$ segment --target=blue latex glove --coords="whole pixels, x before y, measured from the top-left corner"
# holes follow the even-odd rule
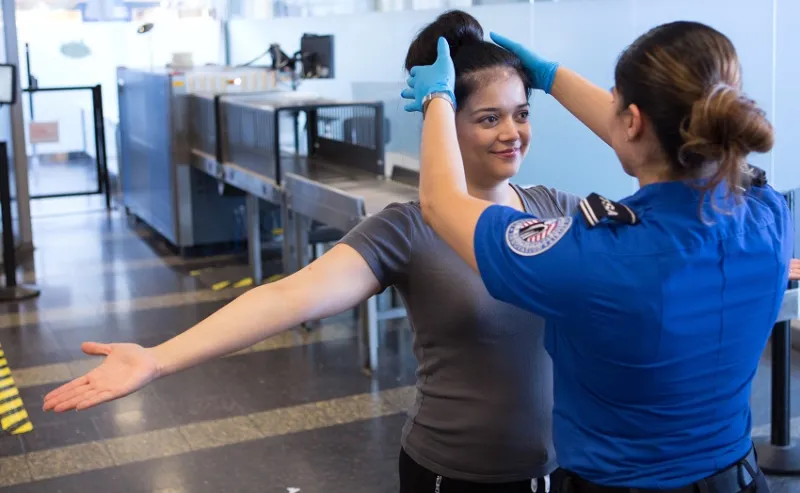
[[[414,100],[405,106],[405,110],[409,112],[423,112],[423,99],[431,93],[442,92],[447,93],[455,105],[454,87],[456,78],[454,65],[450,55],[449,45],[445,37],[440,37],[437,46],[438,54],[437,59],[432,65],[418,66],[412,67],[410,71],[410,77],[407,81],[408,87],[401,92],[401,98]]]
[[[549,94],[551,90],[559,63],[548,61],[538,56],[520,44],[491,31],[490,37],[496,44],[511,52],[520,58],[524,67],[532,79],[536,89],[540,89]]]

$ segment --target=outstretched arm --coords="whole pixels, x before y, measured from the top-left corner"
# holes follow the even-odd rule
[[[133,393],[153,380],[248,347],[257,342],[296,326],[304,321],[325,318],[350,308],[379,291],[380,284],[362,256],[349,246],[340,244],[301,271],[280,281],[260,286],[242,295],[192,328],[153,348],[144,348],[135,344],[114,344],[84,343],[82,349],[88,354],[105,356],[103,363],[92,371],[54,390],[44,397],[44,409],[59,412],[75,409],[83,409]]]

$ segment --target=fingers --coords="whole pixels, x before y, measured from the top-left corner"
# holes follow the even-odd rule
[[[76,411],[83,410],[97,405],[110,400],[114,397],[112,391],[100,391],[88,398],[82,401],[75,407]]]
[[[73,394],[80,388],[88,384],[88,379],[85,375],[75,379],[70,382],[59,387],[48,393],[44,398],[44,411],[54,407],[50,405],[56,403]]]
[[[406,82],[409,87],[414,88],[416,83],[416,81],[414,77],[412,76],[413,77],[409,77]]]
[[[792,259],[790,264],[790,268],[789,279],[792,280],[800,280],[800,259]]]
[[[66,411],[72,409],[81,401],[85,399],[96,391],[92,385],[88,383],[77,387],[76,387],[69,392],[63,393],[56,398],[46,399],[42,409],[47,410],[52,410],[57,413]]]
[[[112,349],[110,344],[106,344],[93,342],[86,342],[81,345],[82,352],[88,355],[102,355],[106,356],[110,353]]]
[[[439,59],[450,58],[450,52],[449,45],[447,41],[444,37],[439,37],[437,47],[438,56],[437,61]]]
[[[404,106],[404,110],[408,112],[422,112],[422,108],[420,104],[415,101],[416,102],[409,103]]]
[[[514,52],[517,47],[517,43],[499,34],[490,31],[490,39],[498,45],[510,51]]]
[[[401,93],[401,97],[404,99],[415,99],[415,95],[412,89],[406,88]]]
[[[418,66],[413,66],[409,72],[409,73],[412,79],[415,75],[416,75],[420,67]]]

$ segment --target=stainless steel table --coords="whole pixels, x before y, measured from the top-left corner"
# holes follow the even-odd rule
[[[287,271],[299,270],[309,263],[307,247],[310,221],[316,221],[346,232],[371,215],[378,213],[391,203],[417,200],[418,192],[417,187],[355,169],[343,167],[320,160],[295,157],[287,165],[283,180],[284,196],[284,258]],[[364,349],[364,368],[370,370],[377,369],[379,344],[378,325],[380,321],[405,317],[407,312],[401,307],[392,307],[387,310],[378,310],[376,297],[371,297],[360,306],[361,322],[360,340]]]

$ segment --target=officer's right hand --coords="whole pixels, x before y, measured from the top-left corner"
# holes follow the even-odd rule
[[[544,59],[537,55],[520,44],[491,31],[490,37],[496,44],[513,53],[520,58],[524,67],[533,81],[535,88],[542,90],[549,94],[551,90],[559,64]]]

